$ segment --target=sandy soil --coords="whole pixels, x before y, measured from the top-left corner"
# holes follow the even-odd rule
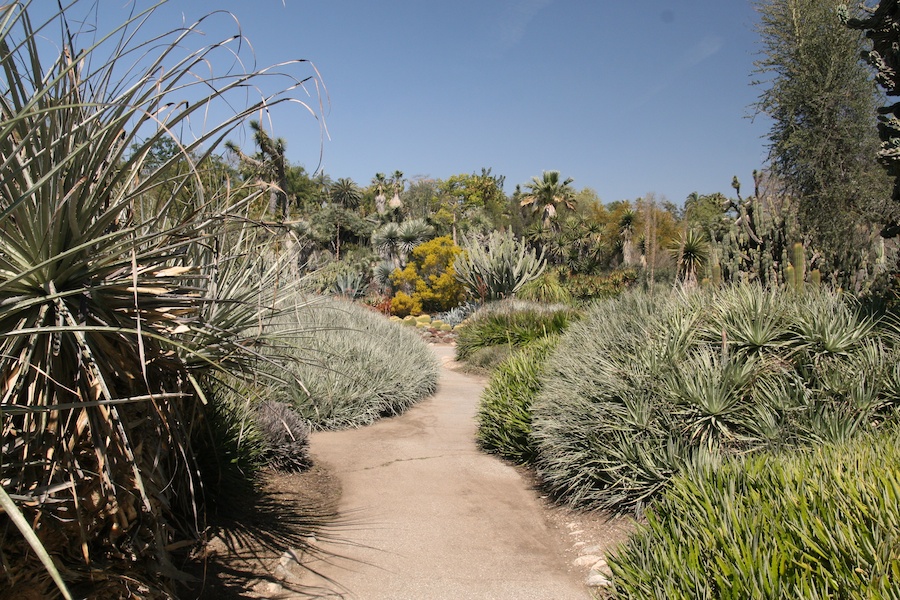
[[[207,547],[205,587],[194,589],[198,598],[329,598],[350,600],[529,599],[561,600],[600,597],[600,592],[584,583],[591,572],[590,556],[604,556],[628,536],[633,526],[629,519],[609,519],[602,513],[581,512],[553,505],[541,492],[530,472],[480,452],[474,442],[476,406],[485,379],[458,372],[451,346],[433,346],[444,366],[438,393],[402,415],[359,430],[314,433],[311,444],[315,466],[304,474],[270,474],[263,497],[247,504],[247,514],[221,526]]]

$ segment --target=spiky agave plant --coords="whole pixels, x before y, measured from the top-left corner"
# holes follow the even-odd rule
[[[58,592],[69,598],[63,578],[81,595],[117,596],[127,578],[133,592],[147,596],[169,595],[174,571],[167,557],[168,549],[194,540],[203,524],[196,499],[198,488],[185,426],[195,414],[198,372],[250,346],[235,339],[227,320],[216,324],[214,308],[228,302],[210,287],[216,282],[217,262],[192,263],[197,247],[212,244],[209,225],[222,222],[222,198],[215,207],[199,167],[223,137],[251,113],[285,97],[267,95],[256,85],[260,72],[205,73],[221,51],[229,64],[236,64],[228,41],[185,52],[198,23],[141,41],[140,30],[159,5],[131,15],[108,36],[93,39],[83,48],[70,26],[74,0],[38,27],[29,19],[30,2],[0,7],[0,433],[0,499],[7,515],[30,543],[24,547],[14,529],[4,524],[0,547],[5,587],[52,597]],[[261,101],[194,136],[173,157],[154,165],[148,159],[155,144],[233,92],[260,91]],[[193,206],[176,210],[175,199],[188,189]],[[40,43],[56,31],[59,36],[55,55]],[[280,81],[280,90],[290,90],[303,81],[295,77]],[[168,169],[180,160],[191,167],[185,171]],[[253,193],[234,194],[246,203]],[[240,204],[226,207],[229,213],[240,212]],[[184,360],[194,355],[196,371]]]

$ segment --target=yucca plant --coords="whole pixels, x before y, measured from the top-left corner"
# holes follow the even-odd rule
[[[248,115],[283,98],[264,94],[256,84],[262,73],[235,71],[219,74],[207,71],[220,55],[233,65],[232,38],[186,52],[199,24],[140,39],[141,27],[159,5],[131,15],[112,31],[81,46],[72,12],[84,5],[76,0],[36,27],[29,17],[31,2],[0,7],[0,347],[0,413],[2,421],[0,480],[7,520],[24,514],[43,550],[23,531],[37,552],[54,556],[43,568],[7,525],[0,543],[6,588],[53,596],[51,576],[62,594],[68,596],[62,578],[81,595],[118,596],[126,584],[143,596],[170,595],[175,571],[168,559],[168,548],[190,544],[203,526],[198,481],[186,428],[199,413],[202,372],[243,361],[248,368],[257,357],[250,349],[247,318],[223,307],[242,304],[220,290],[221,240],[232,243],[234,233],[220,229],[229,214],[239,214],[257,191],[228,191],[230,181],[213,182],[203,174],[217,144]],[[182,142],[173,135],[233,92],[246,94],[248,89],[259,89],[260,101],[230,117]],[[161,140],[174,139],[178,152],[160,162],[148,160]],[[302,82],[284,68],[280,89],[291,89]],[[41,40],[59,35],[49,50]],[[253,294],[253,307],[259,308],[260,294]]]

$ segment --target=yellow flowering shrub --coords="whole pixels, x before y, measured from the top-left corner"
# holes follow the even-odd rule
[[[424,311],[431,312],[445,311],[458,305],[466,298],[462,284],[456,279],[453,265],[456,257],[464,251],[453,242],[449,236],[442,236],[421,244],[412,250],[409,263],[402,269],[396,269],[391,276],[394,287],[397,291],[391,303],[391,310],[394,315],[419,314]]]

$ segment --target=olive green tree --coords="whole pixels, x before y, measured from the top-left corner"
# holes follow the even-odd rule
[[[755,72],[763,89],[755,106],[756,110],[772,119],[769,135],[769,155],[772,173],[785,183],[786,192],[797,199],[800,223],[821,255],[821,265],[834,281],[845,285],[871,273],[872,260],[884,207],[890,193],[887,178],[874,159],[879,145],[873,122],[879,96],[870,73],[858,57],[863,45],[862,34],[844,27],[838,15],[842,0],[758,0],[755,4],[760,16],[758,31],[761,37],[761,48]]]

